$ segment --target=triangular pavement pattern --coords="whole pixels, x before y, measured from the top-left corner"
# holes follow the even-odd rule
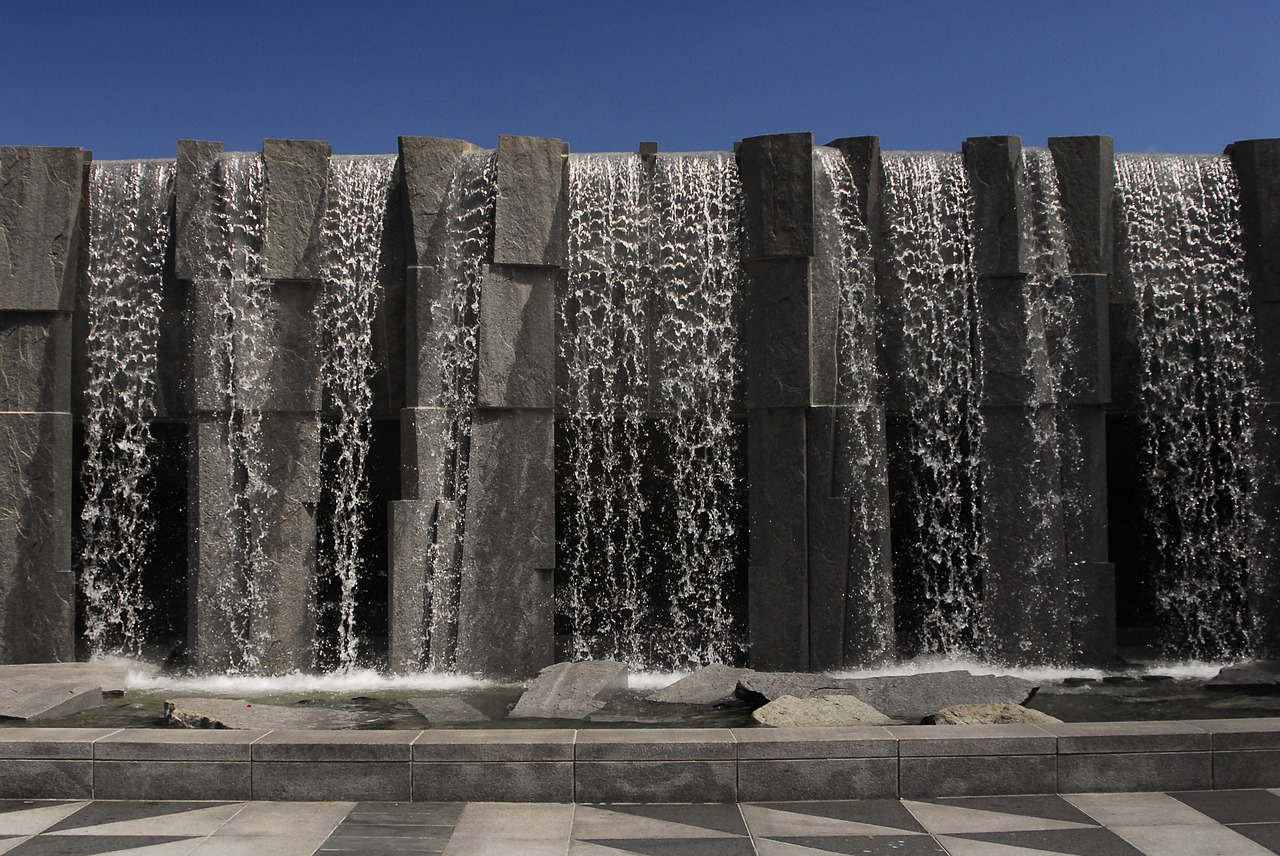
[[[690,826],[700,829],[717,831],[730,835],[747,835],[748,831],[738,808],[735,804],[682,804],[674,805],[652,804],[610,805],[607,810],[636,817],[642,817]]]
[[[182,856],[189,853],[204,837],[150,837],[150,841],[134,836],[89,836],[50,838],[36,836],[29,840],[26,846],[12,850],[15,856],[28,852],[35,856],[104,856],[108,854],[131,854],[135,856]]]
[[[1021,847],[1037,853],[1044,852],[1072,856],[1143,856],[1142,852],[1108,829],[1094,828],[1089,830],[1046,830],[1022,832],[1000,832],[974,833],[947,837],[953,840],[966,840],[980,843],[985,847],[993,845]]]
[[[663,840],[643,839],[610,840],[606,842],[589,841],[585,843],[605,843],[607,847],[613,848],[627,854],[638,854],[638,856],[687,856],[691,853],[696,853],[700,856],[756,856],[756,851],[750,839],[744,838],[691,838],[679,839],[672,838]]]
[[[161,815],[130,820],[111,821],[90,826],[51,830],[48,834],[63,836],[96,835],[136,836],[163,835],[190,837],[211,835],[244,807],[239,803],[227,803]]]
[[[213,807],[228,806],[243,807],[244,803],[210,802],[172,802],[164,801],[130,802],[95,801],[72,816],[50,828],[49,832],[80,829],[124,822],[133,822],[196,811]]]
[[[770,839],[756,839],[755,844],[758,856],[817,856],[817,854],[829,854],[833,851],[822,849],[817,849],[785,841]]]
[[[752,834],[756,838],[764,837],[779,838],[825,836],[909,835],[921,835],[925,833],[915,830],[906,830],[894,827],[810,815],[769,806],[743,805],[742,810]],[[802,836],[797,834],[797,825],[803,826]]]
[[[610,846],[603,845],[596,842],[572,841],[567,856],[632,856],[632,851],[623,850]]]
[[[799,815],[805,818],[823,818],[879,826],[901,831],[924,832],[923,827],[897,799],[889,800],[873,800],[761,803],[753,804]]]
[[[946,856],[945,852],[932,836],[901,834],[892,836],[866,836],[769,839],[768,844],[783,844],[796,848],[790,851],[781,850],[773,851],[781,856],[822,853],[855,856],[870,853],[892,853],[896,856]],[[769,852],[762,847],[765,841],[757,840],[757,849],[762,856],[769,856]]]
[[[1058,795],[1024,795],[1012,796],[959,797],[922,799],[917,802],[939,805],[944,805],[1049,820],[1098,825],[1092,817],[1068,800]]]
[[[21,835],[12,837],[0,837],[0,854],[6,853],[34,837],[29,835]]]
[[[1061,854],[1050,851],[964,839],[948,836],[938,835],[937,840],[946,848],[946,852],[952,856],[1061,856]]]
[[[723,838],[732,834],[682,823],[649,817],[638,814],[591,806],[578,805],[574,816],[572,837],[581,840],[636,839],[661,838]]]
[[[904,800],[905,804],[928,831],[934,834],[957,834],[998,831],[1029,831],[1075,829],[1097,829],[1097,824],[1063,821],[1023,815]]]
[[[32,835],[42,832],[83,808],[88,803],[82,802],[73,802],[47,805],[33,805],[29,804],[22,808],[4,810],[0,815],[0,835]]]

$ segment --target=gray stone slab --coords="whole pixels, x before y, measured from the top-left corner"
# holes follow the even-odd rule
[[[555,139],[500,135],[497,159],[497,193],[495,209],[494,263],[508,265],[561,266],[564,259],[564,235],[567,198],[567,144]]]
[[[316,141],[266,139],[262,150],[265,173],[265,228],[263,252],[264,273],[272,279],[320,280],[321,252],[321,230],[325,212],[329,158],[332,150],[328,143]]]
[[[247,761],[130,761],[96,760],[94,764],[94,798],[108,800],[246,800],[252,799],[251,766]]]
[[[388,629],[389,665],[394,672],[410,673],[422,670],[426,664],[428,648],[428,619],[431,597],[428,584],[433,536],[435,503],[423,500],[402,500],[389,503]]]
[[[93,799],[93,762],[88,760],[23,760],[7,759],[0,761],[0,799],[36,800],[43,799]]]
[[[129,729],[120,730],[95,740],[93,744],[93,757],[99,761],[143,761],[248,763],[251,757],[250,746],[266,734],[266,730],[202,730],[195,732],[178,729]]]
[[[360,720],[357,716],[349,712],[308,707],[298,708],[249,702],[243,699],[209,698],[178,698],[164,701],[165,724],[172,728],[195,729],[241,729],[258,731],[282,728],[289,729],[313,728],[318,729],[352,727]]]
[[[753,711],[751,716],[756,722],[773,727],[846,727],[864,725],[879,725],[900,724],[853,696],[846,695],[800,698],[784,695]]]
[[[899,740],[899,757],[1009,756],[1054,755],[1057,749],[1057,737],[1045,730],[1048,726],[1022,724],[1002,725],[892,726],[885,729]]]
[[[405,408],[401,413],[401,495],[404,500],[437,500],[445,479],[446,457],[446,444],[445,437],[451,423],[448,411],[438,407]]]
[[[744,264],[744,313],[745,325],[743,337],[746,406],[750,409],[773,407],[803,407],[810,404],[813,393],[811,388],[809,263],[807,258],[750,261]]]
[[[495,729],[422,732],[413,745],[413,761],[481,761],[492,762],[573,761],[576,731],[565,729],[540,729]]]
[[[1188,720],[1184,724],[1207,732],[1211,735],[1213,750],[1280,749],[1280,718],[1242,718],[1219,720]]]
[[[96,729],[29,727],[18,726],[0,729],[0,759],[38,760],[89,760],[94,757],[93,742],[114,732],[118,729],[110,728]]]
[[[442,333],[452,328],[452,319],[434,309],[439,305],[443,305],[446,283],[433,266],[417,266],[406,269],[405,303],[406,339],[405,373],[406,407],[436,407],[443,404],[444,382],[441,375],[441,368],[444,357]]]
[[[1022,230],[1022,211],[1024,203],[1025,185],[1021,175],[1021,140],[1015,136],[970,137],[962,145],[973,201],[974,237],[974,268],[979,276],[996,275],[1017,275],[1027,271],[1026,261],[1027,249],[1024,245]]]
[[[80,148],[6,146],[0,149],[0,310],[50,311],[71,311],[74,307],[85,168],[92,156]]]
[[[6,677],[0,670],[0,720],[7,719],[30,721],[67,715],[103,704],[102,687],[98,682],[81,680],[25,678]]]
[[[768,801],[896,799],[898,795],[898,763],[896,758],[864,758],[860,759],[824,759],[740,761],[738,765],[738,799],[743,802]]]
[[[459,592],[457,668],[463,672],[524,677],[553,662],[553,571],[555,560],[553,441],[554,426],[551,411],[478,411],[473,427],[470,460],[466,539]]]
[[[713,664],[699,669],[650,695],[648,700],[666,703],[709,705],[734,699],[734,693],[739,679],[751,671],[722,664]]]
[[[221,142],[182,140],[178,142],[175,181],[175,226],[173,236],[175,274],[178,278],[188,280],[218,276],[220,259],[210,251],[222,242],[222,230],[215,216],[218,197],[215,178],[217,164],[223,150]]]
[[[443,204],[444,196],[456,162],[463,153],[476,150],[476,146],[465,141],[441,138],[400,136],[398,140],[401,172],[405,191],[402,198],[408,265],[428,264],[431,257],[430,244],[432,228]]]
[[[70,412],[71,404],[72,316],[68,313],[35,312],[0,312],[0,411]]]
[[[1223,666],[1216,675],[1206,682],[1206,686],[1221,687],[1263,687],[1280,685],[1280,660],[1265,660]]]
[[[454,698],[421,698],[419,699],[409,699],[406,703],[425,718],[433,725],[486,722],[488,717],[462,699]]]
[[[274,730],[252,743],[252,761],[312,761],[316,762],[379,761],[409,761],[411,756],[411,746],[420,733],[415,730]]]
[[[1058,756],[1058,789],[1061,793],[1205,790],[1214,786],[1212,753],[1202,752],[1117,753],[1099,754],[1065,754]]]
[[[251,765],[253,800],[308,801],[409,801],[411,797],[411,765],[407,762],[314,762],[304,761],[282,762],[255,762]]]
[[[510,718],[552,718],[583,719],[603,707],[608,696],[626,690],[628,671],[624,664],[607,661],[561,662],[543,668],[525,691],[509,714]]]
[[[599,761],[730,760],[736,758],[736,745],[731,731],[726,729],[673,728],[656,730],[618,729],[585,730],[578,732],[575,745],[575,758],[578,762]]]
[[[827,144],[841,152],[847,163],[858,191],[859,212],[864,223],[874,224],[879,222],[880,193],[883,172],[882,168],[880,140],[878,136],[841,137]],[[871,239],[875,244],[877,237],[876,230],[872,229]]]
[[[731,803],[737,801],[736,764],[731,761],[579,761],[575,765],[575,801],[581,803],[640,802],[681,803]]]
[[[1246,259],[1255,292],[1261,300],[1280,300],[1280,197],[1280,139],[1257,139],[1235,142],[1227,148],[1240,181],[1241,193],[1241,211]]]
[[[1006,703],[991,704],[955,705],[941,710],[923,718],[921,724],[958,725],[1022,724],[1026,723],[1035,724],[1060,723],[1062,720],[1037,710],[1027,708],[1021,705]]]
[[[899,779],[900,797],[904,799],[922,799],[942,797],[1000,795],[1009,794],[1051,794],[1056,792],[1056,757],[1052,755],[999,755],[962,757],[919,757],[901,758],[899,762]]]
[[[97,660],[95,661],[17,664],[0,667],[0,682],[14,681],[19,682],[26,681],[80,683],[96,683],[105,691],[122,691],[128,688],[130,673],[155,674],[158,668],[136,661],[112,660]]]
[[[743,189],[744,203],[745,254],[747,258],[768,258],[810,256],[814,253],[812,134],[806,132],[758,136],[744,139],[735,147]]]
[[[1280,787],[1280,750],[1262,750],[1230,751],[1214,751],[1213,756],[1213,787],[1218,789],[1271,788]]]
[[[488,265],[484,269],[480,296],[477,407],[552,409],[555,396],[555,271]]]
[[[1050,723],[1039,725],[1044,731],[1058,736],[1058,752],[1063,755],[1089,753],[1147,753],[1208,751],[1211,747],[1211,734],[1204,729],[1184,722],[1138,722]]]
[[[0,608],[0,663],[56,662],[74,659],[74,616],[75,582],[71,567],[72,485],[72,416],[68,413],[0,413],[0,448],[6,450],[0,470],[0,568],[0,590],[6,593]]]
[[[1114,139],[1107,136],[1049,137],[1048,146],[1055,163],[1065,222],[1069,238],[1069,257],[1072,273],[1089,273],[1110,274],[1113,262]]]
[[[881,727],[859,727],[855,728],[824,728],[732,729],[739,760],[799,760],[898,757],[898,739]]]
[[[417,801],[504,802],[570,803],[574,801],[574,766],[572,762],[415,762],[412,766],[413,800]]]

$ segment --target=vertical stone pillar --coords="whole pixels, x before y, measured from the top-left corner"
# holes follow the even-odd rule
[[[438,221],[457,158],[476,147],[464,141],[435,138],[401,137],[399,141],[402,217],[406,250],[405,337],[405,408],[401,413],[401,500],[391,503],[389,525],[389,662],[392,670],[410,672],[428,668],[443,670],[453,667],[456,648],[456,618],[450,609],[433,610],[428,579],[453,580],[458,559],[453,553],[456,509],[452,501],[436,498],[435,491],[442,482],[445,465],[442,446],[449,417],[441,405],[440,354],[434,326],[449,320],[432,318],[431,307],[436,294],[435,255],[443,223]],[[432,559],[450,564],[449,570],[431,568]],[[436,592],[441,600],[453,600],[457,593]]]
[[[78,148],[3,147],[0,151],[0,368],[0,447],[5,451],[0,469],[0,630],[0,664],[74,660],[75,584],[71,555],[73,456],[71,397],[72,324],[88,152]]]
[[[564,261],[568,145],[554,139],[501,136],[498,149],[493,263],[484,269],[480,292],[477,408],[472,429],[466,516],[459,594],[457,668],[484,674],[526,676],[553,662],[553,574],[555,561],[554,440],[555,360],[554,313],[555,280]]]
[[[1236,142],[1227,148],[1241,185],[1241,219],[1255,325],[1255,347],[1261,371],[1261,424],[1255,424],[1258,470],[1255,474],[1255,513],[1261,525],[1250,570],[1251,586],[1249,608],[1255,657],[1272,659],[1280,656],[1280,525],[1280,486],[1269,476],[1276,460],[1280,460],[1280,139],[1262,139]]]
[[[1050,342],[1051,356],[1064,366],[1058,405],[1058,421],[1063,442],[1061,469],[1068,589],[1071,618],[1071,653],[1076,663],[1107,666],[1116,656],[1116,613],[1115,570],[1109,559],[1108,534],[1106,412],[1111,396],[1109,305],[1113,255],[1114,140],[1108,136],[1051,137],[1048,142],[1056,168],[1068,241],[1072,291],[1068,342]]]
[[[1024,229],[1025,205],[1021,163],[1021,143],[1017,137],[986,137],[966,139],[963,150],[973,195],[979,343],[981,348],[981,408],[984,424],[981,458],[982,521],[987,562],[983,583],[984,653],[1007,662],[1045,662],[1060,659],[1069,635],[1069,608],[1062,591],[1063,537],[1061,509],[1035,507],[1060,494],[1054,410],[1045,393],[1050,387],[1042,317],[1029,309],[1030,289]],[[1052,443],[1037,442],[1048,436]]]

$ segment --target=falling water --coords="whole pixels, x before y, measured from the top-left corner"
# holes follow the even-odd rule
[[[901,296],[881,295],[881,309],[898,329],[892,331],[897,351],[889,367],[903,406],[902,433],[891,452],[901,479],[895,490],[895,569],[900,601],[920,603],[919,627],[912,629],[925,653],[951,653],[974,649],[981,620],[980,591],[985,558],[980,522],[979,447],[982,425],[978,407],[979,355],[975,337],[976,299],[974,284],[971,196],[961,156],[950,153],[884,153],[883,209],[887,272]]]
[[[1141,313],[1138,341],[1141,359],[1146,512],[1154,563],[1156,602],[1166,654],[1203,659],[1234,657],[1248,652],[1247,585],[1252,525],[1254,407],[1258,398],[1253,378],[1252,326],[1243,261],[1237,180],[1228,159],[1220,156],[1117,155],[1118,229],[1121,286],[1131,287]]]
[[[428,475],[428,494],[434,488],[437,510],[429,574],[430,615],[425,617],[429,664],[437,670],[452,668],[457,631],[459,579],[465,524],[471,430],[476,402],[478,351],[478,316],[482,273],[485,262],[491,255],[495,201],[496,153],[479,151],[466,153],[457,162],[446,193],[441,247],[437,262],[431,311],[432,336],[439,361],[439,406],[442,411],[440,447],[443,451],[439,471]]]
[[[263,200],[264,164],[259,154],[234,153],[223,156],[217,165],[221,197],[219,219],[225,244],[217,255],[221,266],[210,347],[211,362],[222,372],[230,500],[227,516],[234,531],[235,571],[218,577],[222,588],[208,605],[218,612],[230,630],[227,667],[233,672],[255,672],[262,663],[267,639],[263,622],[269,607],[261,587],[270,567],[264,544],[269,524],[267,502],[276,490],[269,484],[262,452],[261,403],[270,397],[269,367],[273,337],[268,335],[270,284],[262,278]]]
[[[824,184],[818,197],[830,200],[828,205],[815,206],[816,263],[827,265],[826,279],[837,284],[838,310],[836,356],[839,412],[833,490],[850,498],[850,538],[847,601],[854,614],[847,623],[851,637],[846,639],[846,652],[856,653],[861,665],[883,662],[896,653],[893,580],[882,555],[883,541],[877,535],[889,526],[881,499],[887,488],[880,431],[872,426],[878,419],[874,275],[869,234],[860,214],[858,189],[844,157],[836,150],[819,146],[815,151],[816,175]]]
[[[92,654],[140,653],[144,641],[142,573],[152,553],[155,516],[152,507],[151,419],[155,414],[161,307],[161,282],[168,245],[174,162],[98,162],[91,167],[87,332],[88,377],[84,423],[87,456],[80,473],[86,499],[82,510],[81,587],[85,595],[86,637]]]
[[[323,487],[330,513],[322,573],[339,583],[336,649],[338,667],[347,671],[357,666],[360,652],[356,621],[356,591],[361,578],[369,487],[365,467],[369,451],[373,392],[370,384],[375,368],[371,330],[379,300],[379,255],[395,156],[377,157],[332,157],[329,168],[329,208],[323,231],[325,253],[321,307],[324,359],[321,375],[327,413],[324,428],[333,463]]]

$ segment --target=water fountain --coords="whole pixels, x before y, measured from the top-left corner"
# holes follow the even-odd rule
[[[734,153],[570,155],[560,141],[505,136],[493,152],[448,139],[402,138],[398,156],[334,157],[324,143],[267,140],[261,153],[224,153],[218,144],[183,141],[175,161],[91,162],[81,149],[4,148],[0,164],[0,297],[6,541],[0,553],[0,663],[71,659],[78,634],[92,653],[153,651],[175,626],[187,639],[171,653],[198,671],[265,673],[364,666],[525,676],[556,659],[615,658],[639,667],[685,668],[717,661],[796,669],[859,669],[931,652],[1026,664],[1110,663],[1118,643],[1157,633],[1167,654],[1227,660],[1277,651],[1275,492],[1261,475],[1275,451],[1271,314],[1277,298],[1276,141],[1238,143],[1227,157],[1114,156],[1108,137],[1057,138],[1025,150],[1016,137],[971,138],[960,153],[880,153],[878,138],[846,138],[816,149],[806,133],[744,139]],[[187,600],[149,608],[147,589],[161,576]],[[186,530],[186,559],[155,545]],[[190,460],[154,451],[161,435]]]

